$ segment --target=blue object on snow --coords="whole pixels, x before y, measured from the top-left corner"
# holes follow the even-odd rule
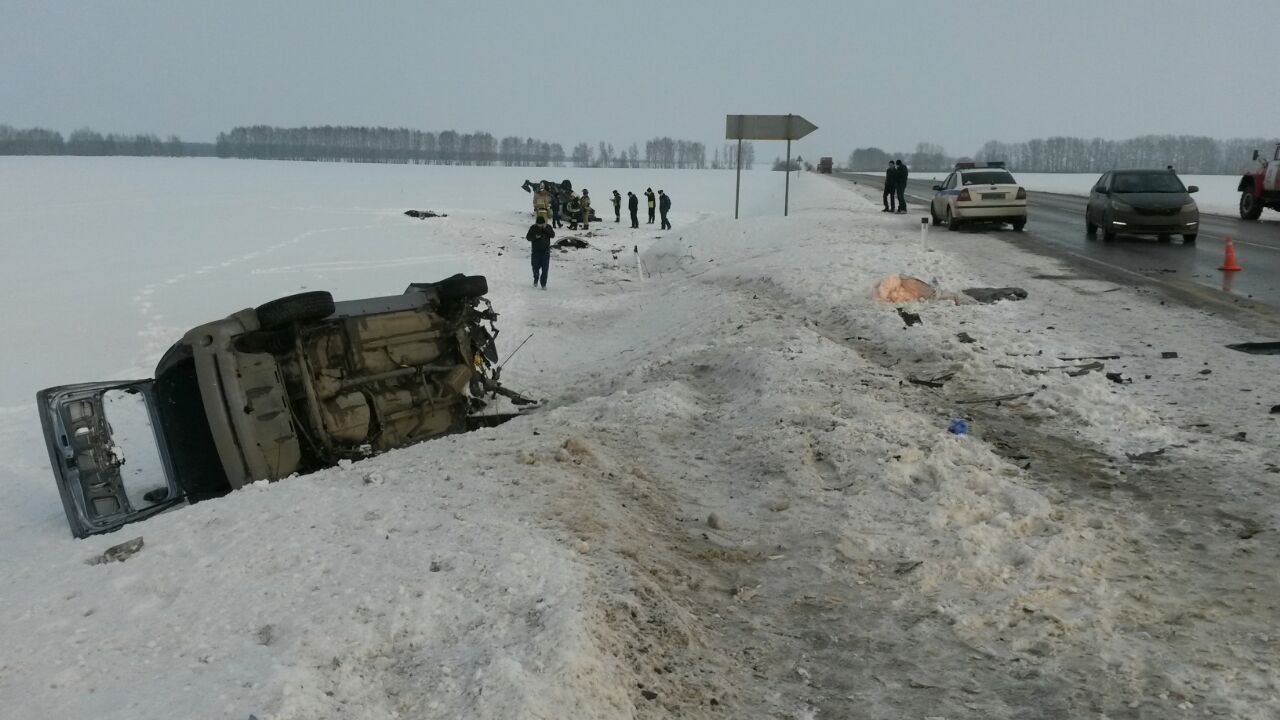
[[[948,428],[948,432],[952,434],[959,435],[965,434],[967,431],[967,424],[965,420],[957,418],[952,420]]]

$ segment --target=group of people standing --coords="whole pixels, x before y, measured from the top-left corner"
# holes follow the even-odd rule
[[[550,222],[552,227],[563,227],[562,215],[568,220],[570,229],[576,230],[580,223],[584,230],[589,228],[593,211],[588,190],[584,188],[580,196],[571,190],[567,190],[567,197],[562,199],[561,193],[549,191],[544,184],[540,183],[533,192],[533,208],[535,217]]]
[[[533,192],[533,208],[536,222],[528,229],[526,238],[531,244],[531,259],[534,287],[546,288],[551,246],[551,239],[555,237],[555,228],[563,227],[562,214],[567,218],[570,230],[577,230],[579,223],[585,231],[593,217],[589,191],[584,188],[580,196],[569,189],[567,198],[562,201],[560,193],[550,191],[541,182]],[[668,219],[671,203],[670,197],[660,188],[655,195],[651,187],[645,190],[649,224],[655,223],[655,208],[661,218],[661,228],[666,230],[672,227]],[[639,229],[639,199],[633,192],[627,191],[631,228]],[[615,189],[611,198],[615,214],[615,222],[621,222],[622,195]]]
[[[889,163],[884,182],[883,198],[884,208],[881,212],[891,212],[906,213],[905,198],[905,191],[908,179],[908,169],[901,159]]]
[[[592,216],[591,201],[588,190],[584,188],[580,196],[569,189],[567,198],[562,200],[560,193],[550,192],[542,183],[533,191],[533,208],[535,216],[550,222],[551,226],[557,228],[563,226],[562,215],[567,218],[570,230],[576,230],[581,223],[583,230],[588,229]],[[667,215],[671,208],[671,198],[661,189],[655,194],[651,187],[645,190],[649,224],[655,223],[655,208],[660,213],[662,229],[672,229]],[[630,190],[627,194],[632,229],[639,228],[638,210],[640,199]],[[611,198],[615,214],[615,222],[621,222],[622,196],[615,188]]]
[[[655,220],[655,204],[661,217],[661,228],[665,230],[672,227],[668,219],[671,203],[670,197],[662,189],[658,190],[656,196],[650,187],[644,192],[648,213],[647,224],[652,224]],[[639,198],[632,192],[628,190],[628,207],[632,229],[639,228],[638,210],[639,206]],[[617,190],[613,190],[613,201],[615,212],[615,222],[620,222],[621,206],[621,197]]]

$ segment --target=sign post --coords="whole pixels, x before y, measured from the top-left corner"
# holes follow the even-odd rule
[[[790,144],[792,140],[799,140],[818,128],[802,117],[794,114],[785,115],[726,115],[726,139],[738,139],[738,151],[736,160],[737,172],[735,195],[735,219],[739,217],[741,154],[741,143],[743,139],[758,140],[787,140],[786,183],[784,199],[784,216],[789,213]]]

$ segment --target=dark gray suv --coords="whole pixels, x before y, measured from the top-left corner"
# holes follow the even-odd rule
[[[1195,243],[1199,227],[1199,208],[1189,194],[1199,191],[1196,186],[1185,186],[1172,169],[1160,170],[1118,170],[1103,174],[1091,191],[1086,209],[1086,231],[1092,237],[1101,227],[1105,241],[1112,241],[1119,235],[1153,235],[1164,239],[1172,235],[1181,235],[1186,243]]]

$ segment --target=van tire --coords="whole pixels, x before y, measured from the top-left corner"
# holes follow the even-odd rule
[[[286,327],[294,323],[318,320],[332,315],[336,309],[332,295],[325,291],[313,291],[289,296],[268,302],[258,307],[256,312],[260,328],[264,330],[272,330]]]

